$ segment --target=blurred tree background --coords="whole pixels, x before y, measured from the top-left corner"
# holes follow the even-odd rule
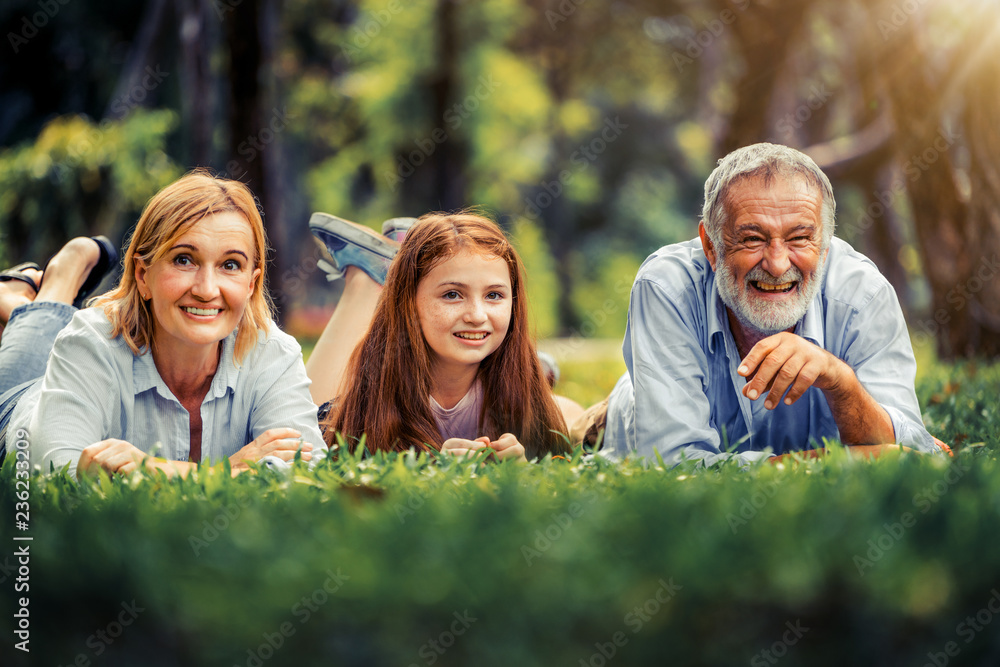
[[[4,55],[0,62],[0,250],[4,263],[47,256],[70,235],[102,233],[124,239],[149,195],[188,169],[201,165],[248,183],[260,199],[274,250],[269,280],[285,323],[308,333],[310,308],[332,304],[337,296],[314,266],[318,255],[305,227],[310,211],[322,210],[377,227],[383,218],[479,205],[510,231],[527,262],[538,335],[621,336],[634,271],[655,247],[695,236],[704,180],[717,159],[735,147],[765,139],[806,150],[832,176],[839,201],[838,234],[869,255],[896,286],[916,338],[934,339],[941,357],[1000,356],[1000,11],[997,0],[356,0],[6,0],[0,10]]]

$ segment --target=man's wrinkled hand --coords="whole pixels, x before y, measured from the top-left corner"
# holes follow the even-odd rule
[[[780,332],[758,342],[741,362],[737,372],[748,379],[741,393],[751,400],[756,400],[766,393],[765,405],[766,409],[774,409],[784,396],[784,404],[791,405],[813,386],[826,390],[835,390],[845,370],[850,371],[846,364],[827,351],[799,336],[788,332]]]

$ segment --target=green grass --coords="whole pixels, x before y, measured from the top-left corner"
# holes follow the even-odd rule
[[[204,468],[196,479],[170,480],[153,477],[79,482],[60,476],[32,479],[30,502],[30,566],[31,660],[3,646],[1,664],[70,664],[81,655],[93,665],[514,665],[769,664],[780,653],[781,665],[934,664],[928,654],[955,664],[995,665],[1000,654],[999,610],[1000,533],[1000,365],[923,365],[917,388],[931,430],[960,445],[955,459],[902,454],[865,462],[836,449],[825,459],[778,466],[668,469],[576,457],[527,465],[466,462],[412,456],[348,457],[283,476],[265,472],[231,479],[221,470]],[[5,593],[0,633],[13,638],[15,601],[14,483],[11,458],[0,480],[0,576]],[[617,377],[612,360],[584,359],[562,363],[566,386],[585,387],[592,377]],[[126,627],[115,626],[127,607],[143,609]],[[121,631],[108,645],[96,632]]]

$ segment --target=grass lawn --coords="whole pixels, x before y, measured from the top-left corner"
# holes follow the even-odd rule
[[[402,665],[696,665],[1000,665],[1000,403],[1000,365],[935,363],[920,349],[917,391],[930,430],[956,446],[956,457],[893,454],[874,461],[857,459],[835,446],[826,458],[747,468],[620,464],[580,456],[525,465],[430,459],[415,455],[351,457],[285,474],[229,475],[208,467],[190,480],[168,480],[153,476],[78,482],[65,476],[33,477],[26,497],[16,486],[11,456],[0,479],[0,560],[2,665]],[[615,342],[574,346],[564,340],[543,343],[563,364],[560,390],[584,404],[603,397],[622,370]],[[18,502],[27,504],[29,530],[14,531]],[[30,634],[30,655],[12,648],[26,625]]]

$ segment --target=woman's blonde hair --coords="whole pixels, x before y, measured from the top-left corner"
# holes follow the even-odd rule
[[[261,269],[254,281],[254,289],[238,326],[234,355],[237,364],[256,343],[260,331],[265,333],[273,311],[271,300],[266,290],[265,269],[267,242],[262,220],[254,195],[244,183],[212,176],[206,170],[195,170],[164,188],[149,200],[137,224],[124,256],[122,277],[116,288],[98,298],[94,304],[103,308],[112,325],[111,337],[122,336],[135,355],[139,355],[150,349],[152,343],[153,323],[150,306],[140,295],[135,275],[138,259],[148,266],[160,260],[182,235],[207,216],[228,212],[239,214],[247,220],[252,233],[254,246],[253,269]]]

